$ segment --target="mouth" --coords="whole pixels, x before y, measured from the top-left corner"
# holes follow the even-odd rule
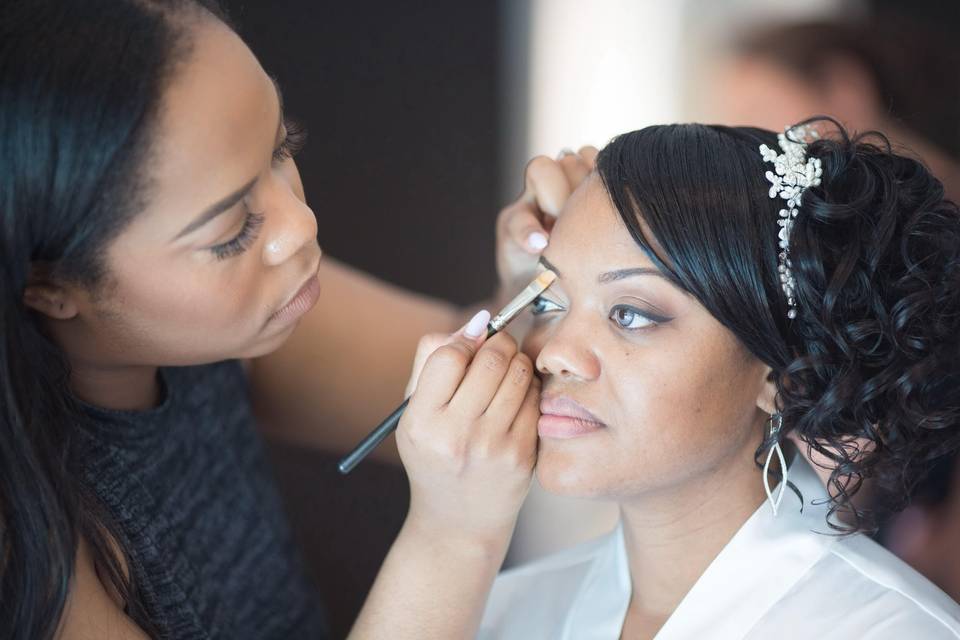
[[[269,323],[287,324],[300,318],[316,304],[319,298],[321,288],[318,278],[318,266],[298,289],[280,309],[270,316]]]
[[[599,431],[606,428],[606,424],[577,402],[567,397],[561,396],[543,396],[540,406],[541,416],[538,422],[538,434],[542,438],[568,439],[585,436]]]

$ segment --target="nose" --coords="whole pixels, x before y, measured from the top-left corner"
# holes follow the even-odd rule
[[[306,247],[316,243],[317,227],[316,217],[310,208],[295,192],[291,184],[283,180],[274,180],[267,198],[263,200],[268,213],[265,228],[266,237],[263,246],[263,262],[269,266],[275,266],[285,262]]]
[[[572,316],[556,320],[549,334],[542,337],[541,347],[536,359],[536,367],[541,374],[585,381],[595,380],[600,376],[601,364],[589,343],[589,330],[581,324]]]

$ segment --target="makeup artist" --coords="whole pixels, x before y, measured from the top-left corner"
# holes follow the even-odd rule
[[[453,332],[465,319],[454,307],[387,286],[321,256],[314,213],[306,204],[293,158],[302,134],[284,120],[278,89],[211,2],[187,0],[25,0],[0,7],[0,314],[0,638],[324,638],[322,606],[304,579],[268,475],[257,428],[286,428],[285,437],[345,451],[382,415],[366,409],[368,389],[399,396],[420,334]],[[421,347],[422,375],[398,435],[412,490],[410,512],[351,635],[358,638],[461,637],[478,622],[464,617],[487,592],[501,561],[535,458],[538,384],[529,361],[506,334],[483,342],[483,311],[451,337],[427,339]],[[505,297],[526,282],[547,239],[546,219],[588,171],[592,152],[528,166],[526,192],[498,220],[499,268]],[[314,424],[346,424],[342,434],[310,430]]]

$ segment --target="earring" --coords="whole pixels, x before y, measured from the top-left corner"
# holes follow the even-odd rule
[[[788,471],[786,461],[780,443],[780,439],[779,435],[781,430],[783,421],[781,412],[772,414],[768,422],[771,437],[775,439],[773,446],[769,449],[763,471],[763,480],[765,491],[772,508],[774,516],[776,516],[785,491],[787,486],[788,476]],[[776,498],[775,499],[770,487],[769,478],[769,468],[775,452],[777,454],[782,472],[782,477]]]

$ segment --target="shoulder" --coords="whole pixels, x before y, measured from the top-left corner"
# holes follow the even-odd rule
[[[148,636],[129,618],[125,615],[119,600],[100,580],[87,542],[81,537],[78,546],[73,575],[67,600],[63,610],[57,635],[60,640],[67,640],[99,637],[104,640],[146,640]]]
[[[926,639],[960,639],[960,606],[910,566],[866,536],[858,535],[839,539],[828,545],[828,551],[790,591],[775,605],[749,637],[762,637],[769,630],[789,628],[802,629],[807,636],[822,638],[843,638],[898,639],[906,637],[922,637]]]

